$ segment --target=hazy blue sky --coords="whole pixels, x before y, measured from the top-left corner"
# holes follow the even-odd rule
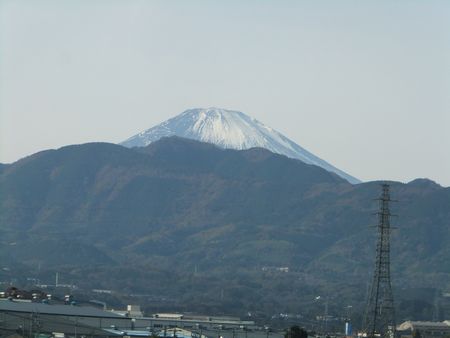
[[[262,1],[131,1],[81,1],[0,0],[0,162],[10,162],[40,150],[93,141],[119,142],[189,108],[213,106],[240,110],[283,133],[302,146],[341,169],[363,180],[388,179],[406,181],[419,177],[428,177],[446,186],[450,186],[450,1],[379,1]]]

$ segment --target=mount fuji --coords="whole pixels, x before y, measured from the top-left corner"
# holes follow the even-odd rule
[[[214,144],[223,148],[242,150],[257,147],[264,148],[273,152],[284,155],[290,158],[298,159],[308,164],[316,165],[328,171],[333,172],[353,184],[362,182],[309,152],[277,131],[252,118],[241,112],[217,108],[199,108],[188,110],[158,125],[131,137],[120,144],[126,147],[140,147],[145,146],[164,137],[177,136]]]

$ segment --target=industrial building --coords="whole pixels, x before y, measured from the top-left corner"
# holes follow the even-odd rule
[[[16,334],[23,336],[34,336],[38,334],[61,337],[62,336],[71,336],[76,337],[80,336],[91,337],[118,337],[115,333],[106,330],[113,328],[118,328],[122,330],[132,330],[132,319],[110,312],[101,310],[91,307],[86,307],[70,305],[53,305],[35,302],[15,300],[0,299],[0,332],[2,336],[8,336]]]
[[[87,338],[100,337],[148,337],[152,336],[186,338],[207,338],[207,336],[224,337],[243,337],[260,336],[257,332],[253,331],[256,327],[254,321],[242,321],[238,318],[230,317],[195,316],[191,315],[159,313],[149,317],[144,317],[139,307],[129,305],[125,311],[108,311],[86,306],[80,306],[73,303],[64,304],[51,304],[27,300],[11,299],[0,299],[0,337],[6,337],[16,335],[23,337],[55,337],[59,338],[68,337],[74,338],[81,337]]]
[[[422,321],[407,321],[397,326],[397,332],[401,338],[411,338],[414,332],[419,332],[421,338],[437,338],[444,337],[450,335],[450,321],[447,320],[442,322]]]
[[[141,328],[148,327],[158,329],[177,327],[188,329],[203,330],[209,329],[222,330],[252,330],[256,329],[254,321],[243,321],[238,318],[231,317],[199,316],[179,314],[171,314],[165,313],[163,314],[156,314],[150,317],[133,318],[133,322],[136,328]]]

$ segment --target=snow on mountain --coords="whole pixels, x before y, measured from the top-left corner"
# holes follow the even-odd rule
[[[256,147],[260,147],[291,158],[298,159],[306,163],[316,165],[335,173],[354,184],[361,181],[340,170],[309,152],[280,133],[241,112],[216,108],[198,109],[187,110],[177,116],[127,139],[120,144],[127,147],[136,147],[145,146],[163,137],[176,136],[197,140],[214,144],[221,147],[240,150]]]

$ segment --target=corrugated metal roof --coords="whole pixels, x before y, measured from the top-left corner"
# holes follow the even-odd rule
[[[35,313],[57,315],[75,316],[84,317],[117,318],[129,319],[114,313],[105,311],[91,307],[78,306],[68,305],[57,305],[40,303],[28,302],[18,302],[7,300],[0,300],[0,311],[20,312]]]
[[[399,325],[398,328],[400,330],[407,330],[420,328],[423,329],[427,328],[428,329],[445,329],[450,331],[450,326],[445,322],[441,322],[421,321],[406,321]]]

